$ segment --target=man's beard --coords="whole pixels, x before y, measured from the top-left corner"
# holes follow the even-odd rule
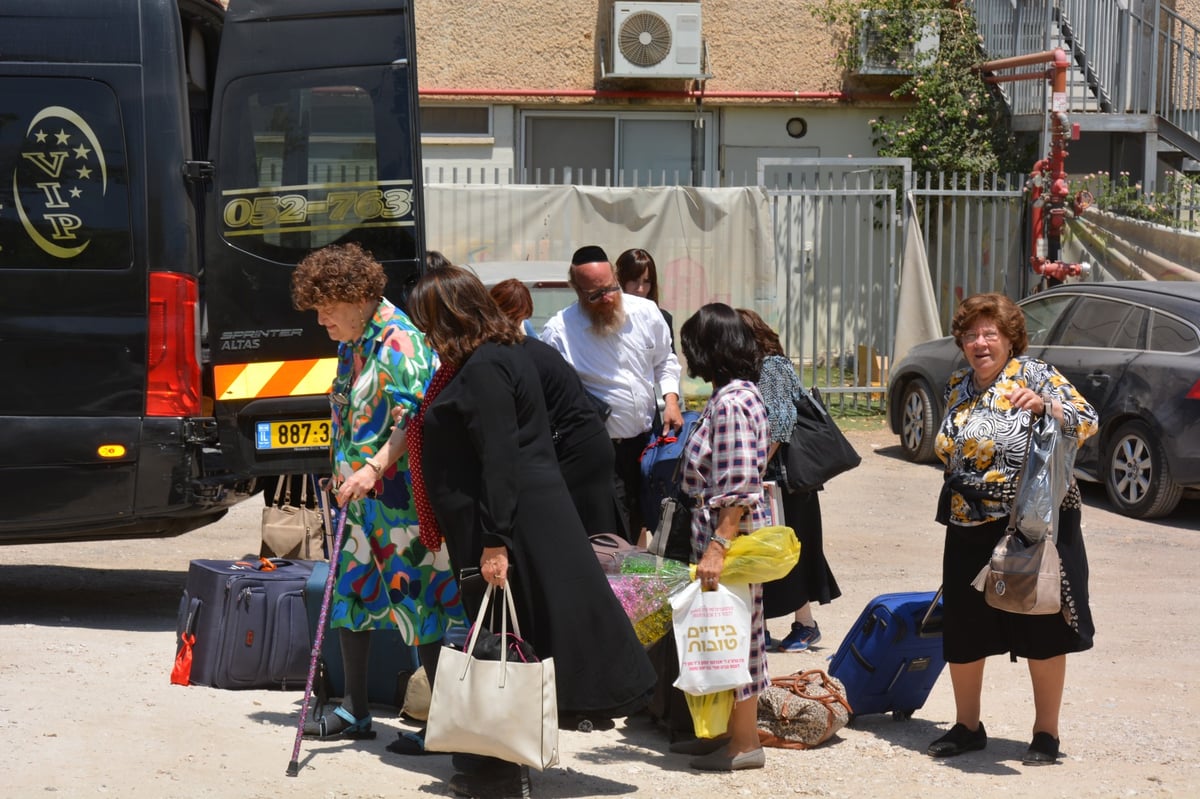
[[[591,330],[598,336],[607,337],[618,332],[625,322],[625,313],[618,294],[618,301],[612,303],[584,304],[584,311],[591,324]]]

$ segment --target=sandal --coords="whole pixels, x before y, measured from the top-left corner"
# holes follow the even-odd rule
[[[342,738],[360,740],[374,739],[377,733],[372,730],[372,716],[368,714],[360,719],[356,719],[350,712],[339,706],[333,710],[333,714],[325,714],[314,721],[306,721],[303,733],[305,737],[314,737],[320,740],[330,740]]]

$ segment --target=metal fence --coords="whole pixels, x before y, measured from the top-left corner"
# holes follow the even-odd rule
[[[905,237],[920,235],[937,304],[941,329],[945,331],[961,298],[978,292],[999,291],[1018,298],[1027,294],[1024,247],[1022,243],[1023,176],[1014,175],[911,174],[908,159],[762,159],[759,175],[784,176],[765,188],[771,203],[780,299],[775,323],[788,353],[797,364],[811,371],[812,381],[833,397],[860,408],[881,407],[894,348],[898,316],[908,311],[897,305]],[[913,207],[902,201],[906,191],[914,197]]]
[[[709,287],[684,308],[672,308],[680,325],[680,313],[714,299],[752,304],[779,333],[786,350],[808,381],[820,387],[837,404],[867,410],[882,409],[895,338],[901,269],[906,235],[920,235],[944,332],[960,299],[981,291],[1002,291],[1017,299],[1026,293],[1022,233],[1022,175],[912,174],[908,159],[761,159],[757,187],[767,195],[771,241],[761,263],[736,272],[696,276],[695,284]],[[427,187],[471,186],[428,212],[437,218],[426,238],[431,242],[501,240],[520,258],[561,259],[565,266],[570,244],[589,239],[587,220],[568,223],[554,217],[556,205],[541,201],[545,187],[504,183],[511,175],[501,172],[449,173],[433,169],[424,175]],[[540,240],[511,241],[512,231],[495,228],[527,226],[529,218],[539,219]],[[484,197],[490,209],[508,209],[502,214],[481,212]],[[625,188],[625,192],[663,191],[659,188]],[[738,281],[753,282],[754,286],[729,288]],[[914,212],[904,200],[907,192],[912,195]],[[723,191],[719,189],[688,188],[690,192]]]

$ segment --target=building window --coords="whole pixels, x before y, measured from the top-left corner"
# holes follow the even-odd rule
[[[491,137],[492,133],[490,108],[485,106],[421,106],[421,137]]]
[[[694,185],[702,181],[693,179],[693,126],[696,115],[689,113],[639,113],[618,114],[596,113],[557,114],[542,112],[528,112],[523,116],[522,179],[524,183],[639,186],[654,185]],[[714,160],[712,138],[704,134],[698,141],[698,156],[703,172],[710,173]],[[705,134],[711,128],[711,114],[702,114]]]

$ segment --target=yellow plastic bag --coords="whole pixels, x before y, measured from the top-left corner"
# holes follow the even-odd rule
[[[684,694],[692,717],[695,735],[699,738],[715,738],[725,734],[734,703],[734,691],[731,689],[703,695]]]
[[[782,526],[770,526],[761,528],[748,535],[737,536],[726,554],[720,580],[725,584],[770,582],[786,576],[797,564],[800,553],[800,544],[791,528]],[[696,572],[694,564],[691,568],[691,576],[694,580]]]

